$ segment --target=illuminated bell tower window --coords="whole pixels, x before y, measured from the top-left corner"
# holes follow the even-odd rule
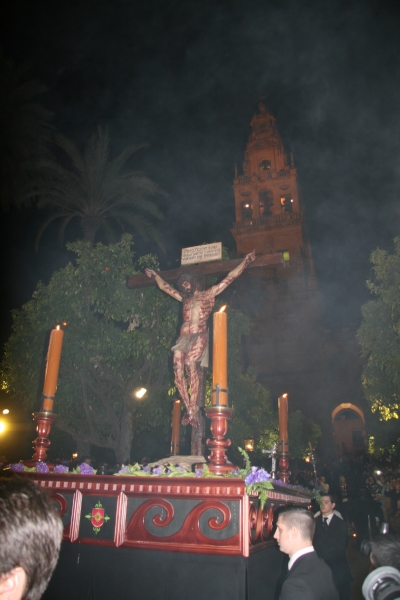
[[[251,219],[253,215],[252,204],[250,201],[243,201],[242,204],[242,217],[244,220]]]
[[[273,206],[273,195],[271,191],[269,190],[263,190],[259,192],[259,199],[260,215],[268,216],[272,215],[271,207]]]
[[[260,170],[270,170],[271,168],[271,161],[267,160],[262,160],[260,163],[259,168],[260,166]]]
[[[282,213],[283,212],[293,213],[293,199],[291,196],[287,195],[288,196],[281,196],[280,200]]]

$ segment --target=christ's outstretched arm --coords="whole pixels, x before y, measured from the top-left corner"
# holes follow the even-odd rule
[[[182,297],[178,290],[172,287],[166,282],[154,271],[150,269],[146,268],[145,271],[146,275],[150,278],[154,278],[157,284],[160,289],[174,298],[182,303]]]
[[[218,284],[209,288],[208,292],[209,292],[211,296],[215,296],[219,294],[229,286],[244,270],[249,264],[255,260],[255,249],[253,252],[249,253],[239,265],[234,269]]]

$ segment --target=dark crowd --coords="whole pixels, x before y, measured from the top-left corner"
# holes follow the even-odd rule
[[[373,462],[368,456],[364,455],[357,457],[343,457],[335,462],[317,465],[317,480],[312,469],[294,469],[290,477],[290,483],[311,489],[315,489],[321,494],[333,494],[336,500],[336,509],[347,523],[350,535],[359,546],[362,540],[378,534],[382,529],[384,523],[384,533],[400,535],[400,466],[387,451],[380,461]]]

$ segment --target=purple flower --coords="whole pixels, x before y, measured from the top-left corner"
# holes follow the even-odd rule
[[[39,473],[47,473],[49,472],[49,468],[47,464],[44,462],[37,462],[35,466],[36,466],[36,471]]]
[[[54,472],[59,474],[68,473],[69,471],[69,470],[68,466],[60,465],[56,465],[54,468]]]
[[[162,466],[158,466],[153,469],[152,474],[156,475],[160,475],[162,474],[164,469],[163,468]]]
[[[143,469],[144,472],[148,473],[149,472],[149,468],[147,464]]]
[[[19,462],[20,463],[15,463],[10,465],[11,470],[15,472],[23,472],[25,471],[23,463]]]
[[[195,477],[201,477],[203,474],[203,470],[199,468],[195,470]]]
[[[251,485],[269,480],[271,476],[268,472],[261,468],[255,467],[251,467],[251,471],[250,472],[245,479],[246,486],[247,485]]]
[[[129,472],[129,465],[127,465],[123,467],[117,472],[120,474],[130,473]]]
[[[177,469],[178,471],[183,473],[184,471],[185,473],[185,469],[181,466],[177,466]]]
[[[87,464],[88,463],[83,463],[78,467],[80,470],[80,474],[87,475],[94,475],[94,470],[92,466]]]

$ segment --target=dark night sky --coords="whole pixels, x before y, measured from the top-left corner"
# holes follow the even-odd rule
[[[251,118],[261,95],[276,117],[286,146],[293,151],[297,165],[316,266],[328,315],[357,325],[360,306],[366,299],[365,279],[369,276],[369,253],[377,246],[390,248],[393,237],[399,234],[400,140],[400,56],[399,15],[392,1],[311,0],[265,1],[180,0],[160,2],[113,0],[51,2],[14,0],[2,17],[0,28],[4,55],[16,61],[31,60],[31,73],[50,87],[42,102],[55,113],[54,123],[58,129],[82,144],[98,124],[108,125],[114,150],[142,141],[152,144],[141,155],[140,165],[171,194],[164,205],[166,217],[164,229],[169,239],[168,256],[162,259],[165,266],[175,266],[180,247],[221,240],[231,249],[235,246],[229,230],[234,219],[232,182],[234,163],[242,161]],[[29,299],[39,278],[47,281],[52,271],[66,263],[67,254],[56,246],[56,239],[49,233],[38,255],[33,252],[33,242],[41,218],[33,211],[3,217],[1,243],[4,256],[2,284],[2,342],[9,336],[9,311]]]

